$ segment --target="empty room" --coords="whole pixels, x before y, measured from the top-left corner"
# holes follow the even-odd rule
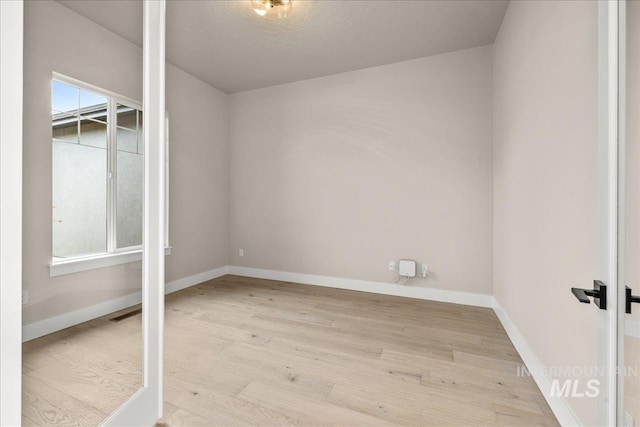
[[[0,0],[0,426],[9,426],[595,426],[632,426],[640,424],[640,298],[640,2],[621,0],[208,0]]]

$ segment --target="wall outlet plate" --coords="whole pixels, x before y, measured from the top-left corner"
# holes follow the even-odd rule
[[[244,249],[239,249],[239,256],[242,257],[244,256]]]
[[[389,261],[388,264],[388,269],[391,271],[395,271],[396,267],[396,265],[395,261]]]
[[[427,277],[429,268],[428,264],[423,264],[422,263],[421,268],[422,277]]]
[[[28,290],[22,290],[22,304],[28,304],[29,300],[29,295]]]

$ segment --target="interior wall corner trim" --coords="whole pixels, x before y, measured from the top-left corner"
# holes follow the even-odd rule
[[[545,370],[533,350],[511,320],[506,312],[498,302],[494,301],[494,310],[498,318],[502,324],[506,332],[523,361],[526,367],[535,381],[557,419],[562,426],[575,426],[582,425],[563,397],[559,396],[551,396],[552,383],[550,378],[544,374]]]
[[[422,287],[414,287],[389,283],[340,278],[299,273],[234,266],[228,266],[228,274],[247,277],[290,282],[318,286],[396,296],[466,305],[489,308],[493,308],[493,299],[492,295],[469,293]]]

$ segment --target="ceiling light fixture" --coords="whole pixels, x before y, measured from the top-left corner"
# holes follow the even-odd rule
[[[292,8],[292,4],[291,0],[251,0],[251,4],[255,12],[259,15],[265,17],[272,17],[280,19],[286,17],[290,12]]]

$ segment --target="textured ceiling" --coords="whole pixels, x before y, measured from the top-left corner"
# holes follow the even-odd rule
[[[224,92],[230,93],[312,78],[401,61],[493,43],[509,1],[485,0],[404,1],[400,0],[333,0],[293,0],[293,10],[286,19],[278,21],[262,18],[253,12],[249,0],[217,1],[195,1],[183,0],[167,2],[167,60]],[[58,0],[65,6],[140,46],[142,37],[142,5],[140,1],[126,0]]]

